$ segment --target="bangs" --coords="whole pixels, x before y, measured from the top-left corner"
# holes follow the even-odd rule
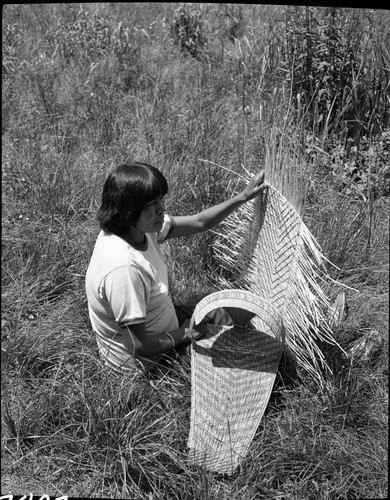
[[[141,181],[138,187],[140,193],[144,199],[145,205],[166,195],[168,191],[168,185],[166,180],[164,176],[160,171],[155,168],[145,164],[136,164],[134,166],[139,166],[143,167],[140,173],[142,172],[140,181]]]
[[[165,176],[156,168],[145,163],[135,162],[130,164],[122,164],[117,168],[115,178],[118,190],[123,204],[133,203],[138,206],[147,204],[167,194],[168,190],[168,185]]]

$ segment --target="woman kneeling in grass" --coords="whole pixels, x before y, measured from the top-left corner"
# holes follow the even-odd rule
[[[251,179],[243,191],[230,199],[196,214],[187,216],[172,216],[165,213],[164,198],[168,190],[167,180],[159,170],[146,163],[119,164],[109,175],[104,185],[101,203],[97,216],[101,229],[96,242],[86,275],[86,288],[90,320],[97,338],[100,354],[107,365],[120,370],[133,369],[135,361],[141,368],[148,369],[160,361],[164,354],[179,346],[181,351],[190,344],[189,316],[183,308],[174,306],[169,296],[167,267],[159,245],[168,239],[205,231],[215,226],[243,204],[256,196],[265,187],[263,170]],[[215,323],[232,324],[230,316],[222,310],[217,310],[208,317]]]

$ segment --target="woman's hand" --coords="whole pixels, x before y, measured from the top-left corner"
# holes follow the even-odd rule
[[[189,329],[190,323],[190,319],[188,319],[184,321],[180,327],[181,331],[182,329],[184,333],[184,342],[190,341],[192,337],[192,331],[193,330]]]
[[[254,175],[250,180],[246,188],[241,193],[244,198],[245,202],[250,200],[255,197],[269,185],[264,183],[265,173],[262,169],[258,174]]]
[[[184,330],[185,334],[185,338],[187,341],[191,341],[193,339],[197,340],[204,336],[207,332],[206,326],[202,325],[197,325],[195,328],[191,329],[189,328],[190,322],[190,320],[186,320],[181,326],[180,328]]]

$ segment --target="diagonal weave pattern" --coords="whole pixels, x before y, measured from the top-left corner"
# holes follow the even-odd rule
[[[225,221],[223,229],[218,233],[215,251],[221,265],[227,272],[226,279],[220,282],[222,288],[234,287],[248,289],[255,294],[268,300],[276,308],[283,319],[286,335],[286,346],[298,361],[320,384],[324,383],[322,368],[327,366],[316,340],[324,341],[337,345],[327,321],[331,306],[321,287],[327,277],[322,264],[324,260],[317,243],[298,214],[286,199],[273,187],[269,186],[254,202],[246,204],[239,213],[233,215]]]
[[[200,302],[194,312],[190,327],[207,332],[201,339],[192,341],[191,372],[192,376],[191,413],[191,424],[188,442],[190,463],[206,467],[207,470],[230,474],[235,470],[245,456],[263,415],[271,393],[282,352],[284,335],[282,322],[276,310],[267,302],[246,291],[240,290],[229,290],[215,293],[208,296]],[[208,312],[218,307],[245,308],[255,314],[256,330],[235,326],[231,327],[209,324],[195,327],[194,323],[198,324]]]

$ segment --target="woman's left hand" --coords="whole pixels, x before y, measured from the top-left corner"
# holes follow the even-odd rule
[[[187,319],[185,323],[183,323],[182,328],[184,327],[185,331],[185,336],[186,340],[190,340],[194,339],[197,340],[204,336],[207,332],[207,330],[204,324],[197,325],[196,327],[189,328],[190,323],[189,319],[187,324]]]
[[[245,199],[245,201],[249,201],[255,197],[269,185],[264,183],[265,173],[262,169],[258,174],[254,175],[250,180],[247,186],[242,193]]]

